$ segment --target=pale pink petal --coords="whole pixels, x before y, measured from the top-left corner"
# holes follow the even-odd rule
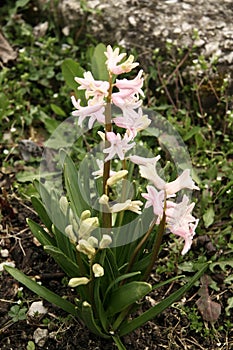
[[[186,188],[189,189],[194,189],[199,190],[199,187],[196,186],[190,175],[190,171],[191,170],[187,169],[182,172],[182,173],[177,179],[173,181],[168,183],[165,185],[165,189],[167,194],[172,194],[176,193],[182,189]]]
[[[107,58],[106,64],[109,71],[114,74],[120,74],[129,72],[139,64],[136,62],[133,63],[134,57],[133,55],[130,55],[127,60],[122,63],[118,65],[118,63],[122,61],[125,57],[126,53],[119,54],[119,48],[117,48],[113,50],[111,46],[109,44],[107,47],[107,52],[106,50],[105,55]]]

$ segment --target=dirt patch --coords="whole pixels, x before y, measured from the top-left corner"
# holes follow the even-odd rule
[[[39,328],[48,330],[46,341],[42,348],[36,345],[36,349],[64,350],[68,349],[113,350],[117,348],[113,342],[101,339],[90,333],[86,327],[76,320],[67,316],[62,310],[46,302],[43,303],[49,310],[44,317],[37,319],[27,319],[13,323],[8,313],[11,308],[20,298],[28,309],[30,303],[40,299],[24,287],[19,298],[19,283],[5,272],[0,275],[0,314],[1,318],[0,325],[0,350],[27,349],[28,341],[34,341],[34,332]],[[72,297],[70,289],[65,286],[63,273],[52,259],[43,251],[42,247],[36,245],[32,235],[25,223],[26,216],[37,221],[37,217],[31,208],[30,203],[26,203],[11,193],[9,188],[6,196],[1,193],[1,200],[6,205],[2,209],[3,215],[1,233],[1,248],[10,251],[7,260],[14,261],[16,267],[28,275],[41,281],[43,285],[63,296]],[[190,321],[177,305],[168,309],[155,319],[131,334],[124,337],[123,342],[128,350],[186,349],[233,350],[232,333],[226,334],[217,329],[224,323],[224,313],[215,326],[216,331],[210,331],[206,337],[192,329]],[[151,293],[143,305],[143,309],[147,308],[166,294],[170,293],[178,287],[175,283],[172,290],[165,289]],[[198,297],[196,293],[198,288],[194,287],[182,302],[191,309]],[[227,302],[227,295],[221,299],[223,310]],[[211,329],[211,325],[206,324],[207,329]]]

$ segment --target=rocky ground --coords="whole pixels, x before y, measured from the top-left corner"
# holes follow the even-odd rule
[[[207,57],[218,56],[220,64],[229,66],[233,66],[233,4],[232,0],[183,0],[111,0],[86,0],[86,10],[76,0],[60,0],[57,10],[60,24],[65,32],[73,27],[80,31],[80,23],[85,24],[85,29],[98,40],[107,43],[113,43],[117,42],[121,45],[127,48],[136,48],[142,57],[148,62],[152,52],[158,48],[162,48],[167,41],[171,41],[179,47],[188,47],[194,43],[200,49],[200,53]],[[38,0],[43,3],[46,0]]]

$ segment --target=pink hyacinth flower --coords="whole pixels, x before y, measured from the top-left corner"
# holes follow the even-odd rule
[[[139,131],[143,130],[147,128],[151,122],[147,115],[143,115],[141,107],[138,111],[139,112],[134,111],[133,110],[131,114],[127,112],[127,116],[119,117],[114,118],[114,123],[118,126],[126,129],[135,137]]]
[[[116,94],[120,95],[122,99],[130,98],[131,97],[136,96],[138,99],[140,94],[143,98],[144,96],[144,94],[141,88],[142,88],[143,84],[143,80],[142,76],[143,70],[140,70],[138,74],[135,78],[130,80],[126,79],[120,79],[122,80],[117,79],[115,85],[119,90],[118,94],[117,92]]]
[[[134,59],[134,55],[130,55],[127,60],[120,64],[119,63],[125,58],[126,54],[127,53],[118,53],[120,52],[119,48],[117,48],[113,50],[111,46],[109,44],[107,47],[107,52],[106,50],[105,55],[107,58],[106,62],[108,71],[109,71],[113,74],[117,74],[116,75],[129,72],[136,67],[140,63],[134,62],[133,64]]]
[[[80,105],[80,100],[76,100],[74,96],[71,96],[71,100],[74,106],[77,110],[73,111],[71,115],[79,117],[78,124],[78,125],[82,126],[83,121],[88,117],[90,117],[88,125],[89,128],[92,128],[93,125],[96,120],[100,123],[103,124],[105,123],[105,116],[104,111],[105,113],[105,108],[103,103],[94,103],[92,106],[92,100],[88,100],[88,106],[84,107]]]
[[[92,176],[93,175],[95,179],[97,179],[103,176],[104,168],[104,162],[102,160],[96,159],[97,164],[99,168],[97,171],[92,172]],[[109,176],[111,177],[116,174],[116,171],[110,170],[110,172]]]
[[[147,158],[135,155],[131,155],[130,157],[129,155],[130,162],[131,160],[134,164],[141,165],[145,165],[150,164],[155,165],[161,157],[160,155],[156,156],[157,157]]]
[[[190,170],[188,169],[184,170],[180,176],[175,180],[171,182],[167,183],[158,175],[156,168],[156,164],[154,165],[150,163],[146,164],[144,164],[140,166],[140,172],[141,176],[151,181],[154,185],[156,187],[161,190],[165,190],[167,195],[171,195],[174,194],[183,189],[189,189],[193,190],[194,189],[199,190],[199,187],[196,186],[190,175]]]
[[[119,133],[115,134],[114,132],[108,132],[107,135],[107,139],[110,143],[110,147],[107,148],[103,150],[104,153],[108,153],[108,155],[105,160],[105,162],[111,159],[117,154],[121,161],[125,158],[125,153],[129,150],[133,148],[135,144],[135,142],[130,143],[133,137],[126,134],[124,136],[122,140],[121,137]]]
[[[142,193],[142,197],[146,199],[147,201],[145,205],[145,208],[147,208],[151,206],[153,206],[153,211],[155,215],[161,216],[163,215],[164,201],[164,191],[157,191],[155,188],[155,187],[148,185],[147,188],[147,193]]]
[[[195,234],[195,230],[197,226],[199,220],[197,219],[191,214],[194,207],[195,203],[189,204],[189,199],[185,194],[182,200],[179,204],[169,201],[167,201],[166,217],[166,221],[169,229],[172,233],[178,236],[183,238],[185,241],[185,245],[182,251],[182,256],[190,249],[192,242],[193,237]]]
[[[108,95],[109,84],[110,83],[106,81],[94,80],[94,79],[91,72],[87,71],[89,72],[84,72],[84,78],[75,77],[75,81],[81,85],[78,88],[78,90],[86,90],[85,95],[87,99],[91,96],[92,96],[96,99],[102,98],[102,99]]]

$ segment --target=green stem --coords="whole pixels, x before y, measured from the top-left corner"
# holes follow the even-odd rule
[[[126,319],[126,317],[129,313],[132,307],[132,305],[131,305],[127,307],[122,311],[121,312],[114,323],[112,327],[112,328],[115,332],[119,327],[122,322]]]
[[[107,99],[107,103],[105,109],[105,147],[109,147],[109,143],[107,140],[107,132],[111,132],[112,130],[111,115],[111,106],[112,86],[112,77],[110,74],[109,79],[109,89]],[[109,188],[107,185],[107,181],[110,175],[110,167],[111,165],[110,160],[106,162],[104,162],[103,177],[103,194],[105,194],[109,197]],[[110,212],[108,212],[107,208],[103,208],[102,218],[103,220],[103,226],[107,228],[111,228],[112,224],[112,216]]]
[[[162,242],[163,235],[165,230],[166,220],[165,208],[164,207],[163,215],[162,219],[159,225],[158,230],[155,241],[153,247],[152,251],[152,255],[150,263],[147,268],[143,277],[142,276],[142,280],[146,281],[150,275],[158,256],[160,247]]]
[[[130,260],[125,273],[128,273],[131,269],[134,263],[136,258],[142,247],[149,237],[154,228],[155,224],[156,224],[156,220],[154,220],[149,228],[147,232],[138,244],[133,253]]]
[[[126,349],[121,340],[119,337],[120,336],[115,335],[113,336],[112,337],[112,338],[117,346],[118,350],[126,350]]]

